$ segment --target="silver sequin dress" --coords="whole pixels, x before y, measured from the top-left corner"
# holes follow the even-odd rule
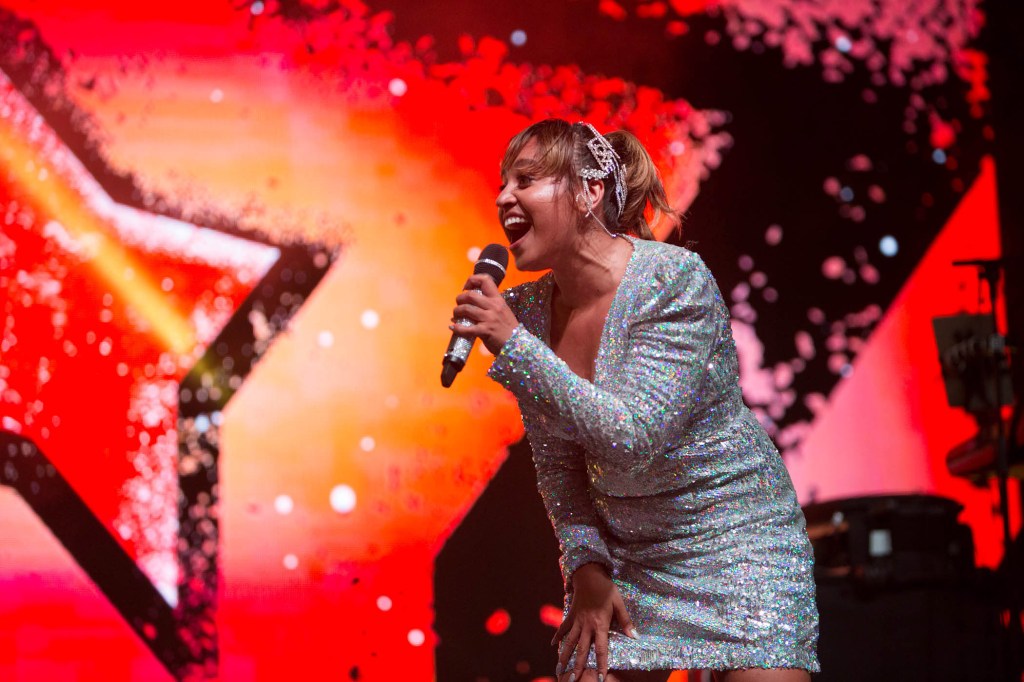
[[[559,540],[568,608],[572,573],[586,562],[600,562],[609,569],[641,638],[634,640],[614,631],[610,635],[610,670],[781,668],[819,669],[815,651],[818,629],[810,545],[793,486],[777,450],[741,398],[736,352],[727,309],[712,275],[696,253],[664,243],[633,239],[634,250],[608,313],[591,382],[577,376],[548,346],[553,277],[549,274],[508,291],[505,298],[521,323],[493,361],[489,374],[517,397],[535,461],[540,492]]]

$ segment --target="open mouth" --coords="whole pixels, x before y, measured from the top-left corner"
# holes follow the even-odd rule
[[[532,224],[528,222],[523,218],[513,217],[506,220],[503,228],[509,243],[510,248],[515,247],[530,230],[532,228]]]

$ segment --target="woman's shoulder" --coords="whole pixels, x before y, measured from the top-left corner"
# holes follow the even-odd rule
[[[710,271],[699,254],[683,246],[654,240],[636,240],[634,247],[640,249],[640,255],[644,261],[644,267],[639,269],[645,273],[651,273],[663,283],[675,282],[680,283],[695,277],[700,278],[711,277]]]
[[[728,312],[715,278],[699,254],[685,247],[662,242],[646,241],[637,243],[638,255],[643,262],[631,271],[628,290],[636,302],[637,314],[641,316],[684,308],[704,308],[714,311],[714,319],[728,319]]]

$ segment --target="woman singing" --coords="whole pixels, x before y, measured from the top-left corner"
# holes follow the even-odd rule
[[[519,270],[551,272],[501,295],[490,277],[475,274],[458,297],[453,316],[473,321],[453,330],[480,339],[496,355],[488,374],[516,396],[534,455],[539,488],[560,544],[566,596],[564,621],[556,632],[559,682],[665,681],[673,669],[711,669],[725,682],[806,680],[818,667],[815,650],[818,626],[810,546],[791,480],[774,445],[741,399],[736,352],[726,307],[713,277],[695,252],[655,241],[644,214],[655,210],[674,216],[652,160],[635,136],[621,131],[602,136],[592,126],[549,119],[531,126],[512,139],[501,165],[503,184],[495,204]]]

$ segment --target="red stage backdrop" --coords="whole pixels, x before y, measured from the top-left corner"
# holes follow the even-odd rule
[[[554,34],[502,13],[502,33],[457,12],[419,27],[425,10],[411,3],[287,2],[66,3],[36,0],[1,7],[0,171],[0,419],[4,438],[0,500],[0,678],[7,680],[163,680],[178,676],[233,680],[434,678],[432,581],[434,557],[523,434],[515,404],[486,376],[483,350],[449,391],[439,387],[440,357],[453,298],[483,245],[503,238],[493,215],[498,161],[510,135],[550,115],[632,130],[651,148],[675,205],[689,213],[680,242],[712,214],[702,194],[755,137],[712,92],[693,99],[663,74],[669,69],[714,71],[715,63],[673,63],[654,76],[630,61],[630,74],[559,57]],[[830,94],[854,87],[859,102],[896,101],[898,154],[928,167],[928,199],[855,144],[821,151],[814,133],[788,147],[786,164],[818,155],[840,170],[789,184],[778,200],[807,204],[839,224],[805,240],[782,221],[718,226],[693,247],[721,268],[721,287],[733,306],[745,393],[781,446],[803,502],[875,493],[928,492],[958,499],[975,534],[978,563],[993,567],[1001,559],[993,490],[948,476],[944,454],[976,430],[968,415],[947,406],[930,323],[934,316],[979,310],[973,272],[950,270],[950,260],[1000,255],[993,164],[987,157],[985,56],[970,47],[984,15],[974,2],[946,0],[923,15],[899,2],[853,2],[814,13],[797,2],[602,2],[531,4],[565,28],[576,18],[595,27],[592,49],[614,54],[616,30],[656,37],[654,52],[690,43],[772,62]],[[739,188],[787,170],[777,157],[743,169]],[[882,225],[877,211],[895,203],[921,223]],[[797,306],[778,341],[776,299]],[[744,73],[722,73],[721,91],[745,88]],[[135,567],[134,583],[104,572],[103,565]],[[860,288],[856,297],[827,299],[831,287]],[[795,261],[810,262],[811,275],[787,276]],[[82,526],[59,521],[74,510],[88,512]]]

